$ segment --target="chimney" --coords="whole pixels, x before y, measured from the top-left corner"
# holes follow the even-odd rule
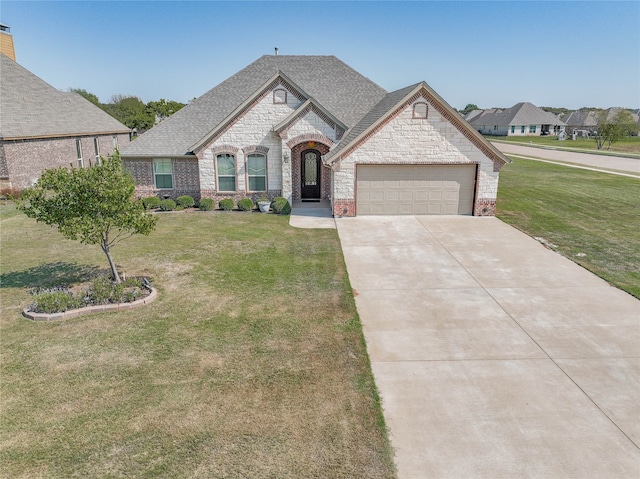
[[[278,49],[279,51],[278,47],[275,47],[275,54],[277,57],[278,53]]]

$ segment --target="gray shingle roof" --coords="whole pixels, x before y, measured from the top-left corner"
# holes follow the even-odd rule
[[[333,56],[284,56],[265,55],[213,88],[121,150],[124,156],[180,156],[192,153],[191,149],[207,136],[244,102],[254,95],[270,78],[281,72],[303,90],[302,94],[313,99],[346,126],[353,126],[377,103],[388,93],[376,84]]]
[[[76,93],[61,92],[6,56],[0,54],[0,137],[7,139],[14,138],[30,138],[128,132],[130,129]]]
[[[564,125],[564,123],[551,113],[545,111],[528,102],[521,102],[508,109],[491,111],[474,117],[469,121],[473,126],[490,125],[501,125],[499,126],[548,124],[553,125]]]

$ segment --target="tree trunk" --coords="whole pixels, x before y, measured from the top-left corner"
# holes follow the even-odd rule
[[[115,264],[112,258],[110,253],[110,249],[107,241],[103,238],[101,245],[103,251],[107,257],[111,270],[113,279],[115,283],[121,283],[121,279],[118,272]]]

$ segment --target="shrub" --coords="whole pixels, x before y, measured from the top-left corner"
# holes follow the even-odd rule
[[[33,303],[28,307],[31,312],[52,314],[53,313],[64,312],[71,309],[77,309],[86,305],[85,304],[81,297],[75,297],[69,290],[55,289],[53,290],[40,292],[36,294]]]
[[[151,196],[142,199],[143,205],[145,210],[147,210],[160,207],[159,206],[161,201],[159,197],[155,196]]]
[[[207,198],[201,198],[199,202],[199,209],[203,211],[209,211],[214,209],[214,207],[215,203],[213,199]]]
[[[85,301],[92,304],[104,304],[130,302],[142,296],[142,280],[135,278],[129,278],[120,283],[114,283],[110,277],[106,276],[100,276],[93,281],[92,286],[88,292]]]
[[[180,206],[183,208],[188,208],[192,207],[196,204],[195,203],[194,199],[190,196],[186,195],[182,196],[179,196],[176,201],[178,206]]]
[[[275,214],[284,215],[289,215],[291,211],[290,205],[286,198],[282,197],[277,197],[272,201],[271,208]]]
[[[159,205],[161,210],[164,211],[171,211],[175,210],[176,206],[176,203],[171,199],[163,199],[165,200],[161,200]]]
[[[219,208],[225,211],[229,211],[233,209],[234,205],[234,203],[233,199],[223,199],[219,201]]]
[[[239,210],[244,211],[249,211],[254,208],[254,204],[251,198],[244,198],[240,200],[239,200],[237,204]]]

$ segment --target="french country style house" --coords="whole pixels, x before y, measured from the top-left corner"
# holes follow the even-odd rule
[[[181,195],[214,199],[270,196],[283,196],[291,202],[329,200],[335,216],[414,214],[494,215],[499,172],[508,159],[488,142],[423,81],[390,93],[333,56],[300,56],[266,55],[247,66],[120,150],[126,166],[134,175],[139,197],[154,195],[174,198]]]

